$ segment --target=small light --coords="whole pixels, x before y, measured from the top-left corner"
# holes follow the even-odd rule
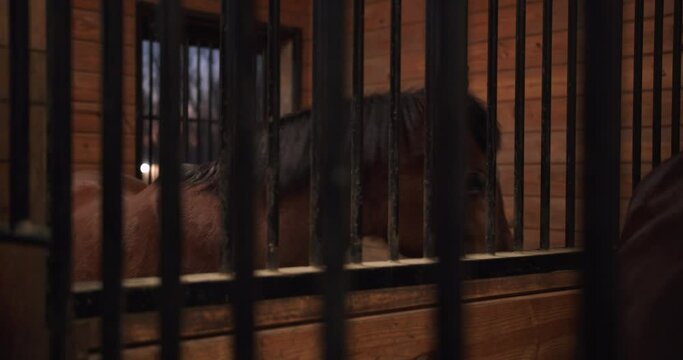
[[[148,174],[150,170],[150,165],[147,163],[142,163],[140,166],[140,170],[142,174]]]

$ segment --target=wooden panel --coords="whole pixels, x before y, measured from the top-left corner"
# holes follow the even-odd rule
[[[45,104],[47,101],[47,62],[45,52],[41,51],[31,51],[30,56],[30,75],[29,73],[30,90],[29,88],[31,102],[36,103]]]
[[[8,5],[8,0],[0,0],[0,46],[5,47],[9,47],[9,29],[8,14],[9,10]]]
[[[91,73],[79,71],[73,71],[73,87],[72,100],[78,102],[100,102],[101,98],[101,91],[100,86],[101,76],[97,73]],[[124,95],[123,97],[124,105],[135,105],[135,78],[132,76],[124,76],[123,87]]]
[[[100,7],[100,1],[84,0],[72,0],[72,7],[78,9],[95,10],[99,11]],[[135,8],[137,0],[124,0],[123,3],[124,15],[135,16]]]
[[[28,178],[30,192],[29,196],[30,206],[30,220],[36,224],[47,224],[48,203],[47,180],[47,120],[47,110],[45,105],[41,104],[33,104],[30,108],[30,147],[29,180]]]
[[[8,100],[9,96],[9,52],[8,48],[4,47],[0,47],[0,100]]]
[[[579,291],[562,291],[556,292],[464,304],[465,328],[465,350],[467,358],[515,358],[568,359],[574,356],[577,308],[579,297]],[[349,358],[388,359],[412,359],[431,354],[434,348],[435,312],[432,308],[356,318],[348,321]],[[265,330],[257,333],[257,357],[265,359],[276,357],[283,359],[318,359],[320,355],[320,324],[306,324],[280,329]],[[183,356],[195,359],[231,358],[232,344],[229,335],[209,338],[187,341],[182,344]],[[158,346],[148,346],[128,350],[124,356],[128,359],[149,359],[158,357]]]
[[[30,0],[29,14],[30,30],[29,28],[30,44],[30,48],[37,50],[46,50],[46,20],[45,13],[46,1],[42,0]]]
[[[101,139],[99,134],[78,133],[73,135],[73,161],[76,163],[99,163],[101,158]],[[124,147],[123,158],[124,162],[133,162],[135,157],[134,146],[134,135],[124,135]]]
[[[561,290],[578,286],[580,279],[579,273],[572,271],[560,271],[552,273],[529,275],[505,278],[468,281],[464,283],[463,297],[467,302],[480,301],[493,298],[514,296],[541,291]],[[357,317],[382,312],[392,312],[409,310],[418,307],[433,306],[436,302],[435,285],[423,285],[410,287],[364,291],[351,293],[347,299],[347,312],[350,317]],[[257,328],[269,328],[309,322],[320,321],[322,304],[319,296],[293,298],[262,301],[258,303],[255,310]],[[233,330],[233,317],[230,307],[222,306],[185,309],[183,315],[183,328],[182,333],[184,337],[195,337],[227,332]],[[125,342],[129,345],[156,341],[159,336],[157,324],[158,317],[156,313],[126,315],[124,323]],[[78,320],[77,328],[80,336],[85,337],[81,345],[91,349],[99,348],[99,323],[97,319]]]
[[[9,144],[10,140],[9,131],[9,105],[7,100],[0,100],[0,161],[9,161]]]
[[[101,44],[97,42],[76,40],[72,44],[72,54],[73,58],[72,65],[72,70],[95,73],[101,73],[102,62],[101,55]],[[125,46],[123,49],[124,53],[123,60],[123,74],[133,76],[135,69],[135,55],[133,46]]]
[[[10,191],[9,186],[9,163],[6,161],[0,161],[0,208],[8,210],[9,208],[9,197]]]
[[[100,11],[82,10],[75,7],[72,11],[72,38],[76,40],[84,40],[88,41],[99,42],[102,30],[101,17]],[[135,18],[131,16],[125,16],[123,21],[124,29],[124,45],[131,46],[135,46],[135,31],[136,27],[135,22]]]

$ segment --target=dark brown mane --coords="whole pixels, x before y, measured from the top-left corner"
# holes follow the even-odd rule
[[[281,120],[280,129],[280,187],[284,190],[307,184],[309,178],[310,162],[311,110],[308,109],[284,116]],[[363,147],[363,161],[365,166],[384,163],[387,157],[388,139],[387,129],[390,118],[390,97],[388,93],[366,96],[364,100]],[[400,101],[401,121],[399,125],[400,141],[407,154],[402,156],[416,157],[424,155],[423,140],[426,102],[424,90],[402,92]],[[184,172],[183,180],[186,185],[206,186],[206,189],[217,190],[218,178],[220,172],[218,162],[214,161],[189,168]],[[470,116],[468,120],[469,128],[476,142],[483,152],[486,148],[486,124],[487,114],[481,103],[473,97],[468,96]],[[256,162],[256,176],[260,178],[265,173],[267,144],[266,126],[260,126],[258,132],[258,150]],[[350,118],[350,102],[346,109],[345,118]],[[496,125],[496,144],[499,144],[499,129]]]

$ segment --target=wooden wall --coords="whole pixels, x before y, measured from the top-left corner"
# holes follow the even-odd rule
[[[525,76],[526,84],[525,151],[525,248],[537,248],[539,239],[540,207],[540,159],[542,18],[543,8],[541,0],[527,0]],[[551,201],[550,217],[551,235],[551,246],[559,247],[564,245],[566,142],[567,7],[567,0],[555,0],[553,8],[552,70]],[[511,224],[514,217],[514,113],[516,0],[499,0],[498,83],[498,118],[502,133],[501,150],[498,155],[498,165],[506,212]],[[390,0],[366,0],[365,75],[366,93],[387,91],[389,84],[389,46]],[[634,0],[625,0],[623,30],[622,169],[621,189],[622,213],[626,208],[631,192],[631,140],[634,15]],[[402,23],[402,85],[405,89],[423,87],[425,66],[424,55],[425,1],[421,0],[404,0]],[[468,51],[470,90],[477,97],[486,102],[487,63],[488,1],[469,0],[469,42]],[[643,175],[650,171],[651,144],[654,17],[654,1],[645,1],[643,95]],[[663,159],[667,158],[670,153],[671,78],[673,25],[673,0],[665,0],[663,75]],[[577,195],[582,191],[581,164],[583,157],[581,123],[582,115],[581,96],[579,96],[578,120],[579,124],[578,140]],[[580,221],[577,225],[577,238],[581,238],[583,225]],[[580,68],[578,86],[581,95],[583,82]],[[583,43],[580,29],[579,50]],[[577,209],[582,205],[579,194]],[[579,54],[579,68],[583,60]]]

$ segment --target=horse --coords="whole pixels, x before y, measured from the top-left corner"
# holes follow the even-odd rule
[[[280,267],[308,265],[309,230],[308,226],[310,165],[309,160],[311,137],[311,109],[285,115],[279,123],[280,139],[280,196],[279,257]],[[220,268],[222,222],[219,189],[221,165],[215,161],[185,169],[181,179],[182,255],[182,273],[217,272]],[[364,189],[362,229],[364,248],[363,262],[386,259],[387,217],[387,158],[388,136],[386,129],[390,120],[390,96],[385,93],[365,97],[363,103],[363,141],[362,168]],[[424,134],[426,119],[426,99],[424,90],[402,92],[400,99],[399,150],[399,183],[400,255],[407,257],[422,257],[423,213]],[[138,192],[124,197],[124,278],[158,275],[160,238],[158,206],[159,186],[155,183]],[[486,218],[487,144],[487,114],[480,102],[470,95],[468,101],[467,135],[465,146],[469,169],[466,175],[467,197],[467,212],[464,251],[470,253],[485,251]],[[74,281],[100,279],[101,204],[97,198],[74,209],[74,240],[73,251]],[[256,268],[264,268],[266,255],[266,222],[265,189],[256,190],[254,259]],[[500,188],[498,183],[496,195],[498,206],[496,226],[498,251],[512,250],[512,237],[505,214]],[[256,134],[257,153],[255,165],[255,177],[263,180],[266,170],[267,126],[261,121]],[[352,105],[348,101],[344,117],[350,119]],[[496,123],[496,145],[500,132]]]
[[[643,179],[636,188],[630,201],[617,250],[618,276],[617,290],[620,351],[625,359],[680,359],[683,354],[683,313],[680,308],[683,303],[683,237],[680,232],[683,221],[683,154],[678,154],[662,163]]]

